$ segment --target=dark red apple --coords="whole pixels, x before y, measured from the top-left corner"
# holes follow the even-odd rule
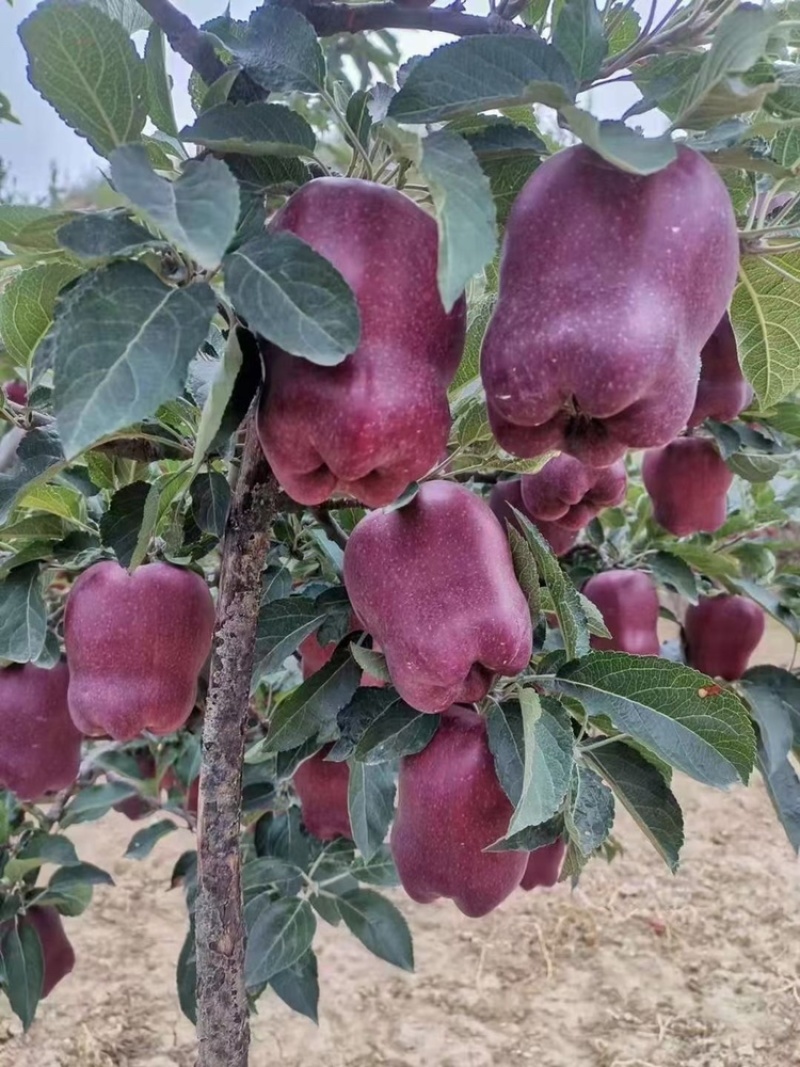
[[[489,852],[483,850],[506,834],[513,809],[497,778],[483,718],[467,708],[453,707],[443,714],[437,733],[423,752],[401,758],[398,781],[397,810],[391,833],[391,849],[402,885],[411,898],[419,903],[429,903],[440,897],[451,898],[463,913],[471,917],[483,916],[499,906],[520,883],[528,863],[528,853],[511,851]]]
[[[143,564],[132,574],[113,561],[94,564],[77,579],[69,595],[65,616],[65,646],[70,667],[69,708],[75,724],[88,736],[108,735],[118,741],[130,741],[146,729],[160,736],[175,731],[187,721],[194,707],[198,675],[211,649],[215,612],[207,583],[194,572],[164,563]]]
[[[263,393],[258,418],[259,438],[275,474],[287,493],[303,505],[318,505],[333,495],[354,497],[371,508],[389,504],[414,480],[423,476],[445,456],[451,420],[446,391],[460,362],[465,336],[465,303],[461,297],[448,315],[443,308],[437,287],[438,235],[435,220],[403,194],[384,185],[347,178],[327,178],[309,182],[297,191],[268,225],[272,232],[291,231],[336,266],[353,290],[362,320],[359,348],[336,367],[323,367],[266,345],[269,388]]]
[[[696,605],[690,605],[687,609],[684,622],[684,632],[686,663],[707,675],[732,681],[741,677],[747,669],[750,658],[763,637],[765,626],[764,612],[756,603],[736,594],[701,598]]]
[[[340,837],[352,838],[348,806],[349,769],[346,763],[331,762],[324,759],[332,746],[329,745],[300,765],[293,777],[293,784],[301,803],[303,822],[310,833],[324,842]]]
[[[643,481],[652,502],[655,520],[666,530],[680,538],[698,532],[715,532],[725,523],[727,516],[727,494],[733,479],[733,474],[723,460],[713,440],[705,438],[680,437],[664,448],[648,451],[643,459],[642,470]]]
[[[361,520],[349,538],[344,557],[344,580],[354,611],[385,654],[388,672],[401,698],[422,712],[440,712],[455,702],[471,703],[484,698],[497,674],[512,676],[525,669],[530,659],[532,644],[531,622],[526,599],[517,583],[506,535],[484,500],[453,482],[431,481],[423,483],[413,500],[401,509],[373,512]]]
[[[535,520],[527,513],[522,499],[520,478],[499,482],[493,488],[489,498],[490,507],[505,529],[507,521],[517,526],[517,521],[510,508],[513,507],[524,514],[537,528],[557,556],[565,555],[576,543],[579,531],[570,529],[558,523]]]
[[[22,406],[27,405],[27,388],[24,382],[17,380],[12,380],[4,383],[3,387],[6,397],[12,402]]]
[[[521,889],[528,891],[541,887],[549,888],[555,885],[559,879],[564,858],[566,853],[566,845],[562,838],[550,844],[542,847],[528,854],[527,866],[521,882]]]
[[[659,602],[657,592],[650,578],[643,571],[631,570],[612,570],[595,575],[587,581],[582,590],[583,594],[597,606],[612,637],[608,638],[591,637],[591,646],[598,650],[614,650],[636,655],[658,656],[660,651],[660,643],[657,629],[659,617]]]
[[[699,352],[728,307],[737,276],[739,249],[736,222],[728,192],[714,167],[699,153],[680,145],[675,162],[648,176],[623,172],[580,144],[558,152],[535,170],[516,200],[507,223],[502,254],[498,302],[482,345],[481,370],[491,424],[499,445],[517,456],[537,456],[556,448],[598,468],[612,464],[629,449],[664,445],[683,429],[694,404],[700,368]]]
[[[520,477],[523,511],[535,521],[556,522],[562,527],[576,532],[584,528],[604,508],[618,505],[625,497],[627,482],[625,466],[622,460],[605,468],[592,468],[572,456],[562,453],[547,463],[539,472]]]
[[[736,339],[727,311],[701,351],[701,370],[694,408],[687,423],[688,427],[695,427],[708,418],[721,422],[731,422],[751,403],[754,394],[752,388],[743,376],[739,361]]]
[[[73,723],[68,710],[67,697],[69,674],[65,663],[61,662],[49,671],[30,664],[9,666],[0,671],[0,788],[8,789],[23,801],[37,801],[71,786],[79,774],[82,736]]]

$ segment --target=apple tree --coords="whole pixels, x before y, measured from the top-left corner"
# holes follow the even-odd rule
[[[197,26],[167,0],[45,0],[18,27],[32,85],[103,161],[97,207],[0,202],[0,668],[0,987],[24,1025],[75,963],[67,929],[111,875],[79,858],[68,829],[114,810],[137,822],[126,856],[143,861],[168,833],[194,832],[172,875],[187,897],[187,937],[177,967],[177,998],[198,1029],[200,1067],[241,1067],[248,1062],[248,1012],[269,991],[314,1020],[320,995],[313,937],[319,922],[345,925],[367,950],[404,969],[413,967],[412,937],[389,886],[424,904],[447,897],[469,917],[485,916],[514,892],[579,879],[589,860],[614,857],[614,808],[625,807],[669,869],[677,872],[684,833],[674,771],[721,790],[761,774],[791,848],[800,849],[800,682],[792,665],[748,666],[769,618],[800,639],[800,571],[792,554],[792,524],[800,518],[796,453],[800,430],[800,39],[796,5],[693,0],[663,9],[614,0],[493,0],[484,16],[402,0],[362,4],[277,0]],[[168,49],[189,63],[193,121],[176,122]],[[453,39],[426,55],[403,56],[395,30],[441,31]],[[0,123],[13,121],[13,86],[0,100]],[[592,114],[604,93],[617,118]]]

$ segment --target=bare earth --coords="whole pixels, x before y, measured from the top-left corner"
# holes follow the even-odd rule
[[[762,784],[721,795],[683,779],[676,786],[686,814],[688,842],[681,871],[673,878],[623,812],[616,829],[626,852],[611,864],[593,862],[575,894],[562,885],[548,894],[517,894],[487,920],[468,920],[447,903],[421,907],[393,894],[411,923],[415,941],[416,975],[406,975],[371,957],[346,931],[325,927],[318,938],[322,994],[320,1027],[293,1014],[271,995],[263,999],[254,1026],[252,1067],[489,1067],[800,1067],[800,868],[775,820]],[[111,870],[118,886],[96,889],[94,905],[84,917],[65,921],[79,957],[75,972],[43,1005],[31,1033],[25,1037],[0,1003],[0,1067],[190,1067],[194,1063],[193,1028],[180,1016],[174,984],[175,963],[186,929],[181,893],[166,890],[172,863],[192,842],[184,830],[158,844],[154,856],[142,863],[121,859],[133,826],[116,815],[73,833],[82,858]],[[783,630],[772,631],[759,659],[786,664],[791,648]]]

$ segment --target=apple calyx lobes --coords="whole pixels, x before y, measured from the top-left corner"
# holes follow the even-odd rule
[[[557,522],[564,528],[575,531],[581,530],[604,508],[618,505],[625,497],[627,478],[624,464],[621,460],[605,468],[593,468],[569,455],[563,453],[551,460],[537,473],[522,476],[520,482],[523,511],[535,521]]]
[[[616,462],[627,449],[664,445],[684,428],[694,405],[700,368],[699,352],[724,314],[734,288],[739,258],[736,222],[727,190],[711,164],[691,149],[679,145],[675,162],[650,176],[630,175],[608,164],[584,145],[559,151],[536,170],[515,201],[507,224],[501,262],[499,298],[482,346],[481,371],[491,426],[499,445],[516,456],[531,457],[558,448],[598,468]]]
[[[311,834],[324,842],[340,837],[352,838],[348,804],[349,769],[346,763],[327,761],[326,757],[332,746],[328,745],[309,759],[303,762],[293,775],[293,784],[301,803],[302,821]]]
[[[732,422],[752,401],[754,393],[752,388],[743,376],[739,362],[736,338],[727,311],[700,352],[701,368],[695,405],[687,423],[688,428],[693,428],[708,418],[721,422]]]
[[[725,523],[727,515],[727,494],[733,480],[733,475],[720,454],[714,441],[708,438],[683,437],[675,440],[664,448],[647,451],[643,461],[642,471],[643,482],[653,504],[654,518],[659,525],[676,536],[680,537],[699,532],[715,532]]]
[[[142,565],[132,574],[115,562],[105,561],[92,565],[77,579],[69,595],[65,616],[65,647],[70,667],[69,708],[74,722],[86,736],[110,735],[116,741],[130,741],[146,729],[159,736],[175,731],[185,723],[194,708],[198,676],[209,653],[213,636],[215,609],[206,582],[194,572],[161,562]]]
[[[80,768],[82,736],[70,717],[67,700],[69,677],[67,665],[63,661],[48,671],[30,663],[10,666],[0,671],[0,789],[8,789],[23,801],[34,802],[71,786],[78,776]]]
[[[528,862],[520,885],[523,890],[528,891],[538,888],[551,888],[556,885],[559,879],[566,851],[566,843],[562,838],[554,842],[535,850],[528,854]]]
[[[465,337],[466,311],[463,295],[448,315],[444,310],[437,287],[438,233],[435,221],[400,191],[357,179],[327,178],[310,181],[295,193],[269,223],[270,232],[293,232],[331,262],[353,289],[360,315],[361,333],[358,348],[336,367],[324,367],[265,345],[269,385],[261,396],[257,427],[263,451],[284,490],[301,505],[318,505],[333,495],[352,496],[371,508],[390,504],[412,481],[422,477],[445,456],[451,421],[447,391],[461,359]]]
[[[463,914],[476,918],[490,913],[518,887],[528,864],[528,853],[511,851],[489,852],[483,850],[506,834],[513,809],[497,778],[484,720],[470,708],[454,706],[442,714],[437,732],[422,753],[401,758],[398,779],[397,808],[389,842],[401,882],[409,896],[418,903],[429,903],[440,897],[452,898]]]
[[[657,591],[650,578],[643,571],[631,570],[612,570],[595,575],[584,584],[582,592],[600,611],[611,638],[591,637],[591,646],[597,650],[614,650],[636,655],[659,656],[660,644],[658,633],[659,605]]]
[[[411,502],[398,510],[373,512],[360,521],[349,538],[344,556],[344,583],[357,617],[382,648],[391,679],[401,698],[420,712],[442,712],[455,702],[472,703],[484,698],[497,674],[515,676],[527,666],[532,652],[532,627],[526,599],[517,582],[505,533],[486,503],[463,486],[450,482],[424,482]]]
[[[750,658],[763,637],[765,626],[764,612],[758,605],[744,597],[733,594],[699,598],[698,604],[687,607],[684,623],[684,637],[686,661],[690,666],[707,675],[733,681],[741,677],[747,669]]]

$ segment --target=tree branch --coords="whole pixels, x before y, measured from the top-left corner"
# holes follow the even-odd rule
[[[241,465],[223,541],[217,624],[203,732],[203,753],[198,824],[198,892],[196,912],[197,995],[199,1052],[198,1067],[247,1067],[249,1043],[248,1003],[244,981],[245,932],[242,900],[240,858],[241,782],[245,732],[249,713],[249,696],[261,586],[261,573],[270,543],[270,528],[278,507],[278,488],[259,446],[252,413],[248,421]]]

